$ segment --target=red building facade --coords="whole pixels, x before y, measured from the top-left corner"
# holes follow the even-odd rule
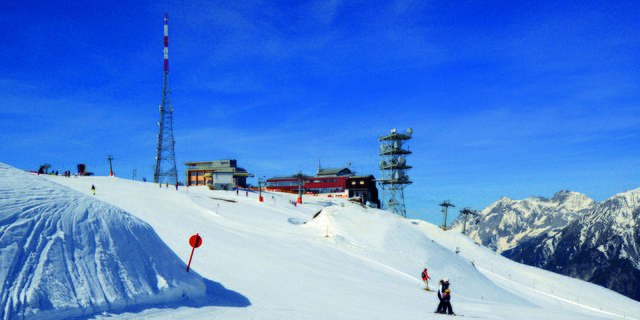
[[[317,176],[315,177],[309,177],[301,179],[303,183],[302,187],[306,193],[340,193],[346,190],[348,176],[335,176],[321,177]],[[272,178],[266,180],[266,187],[268,190],[289,192],[297,192],[298,189],[299,179],[295,177],[278,177]]]
[[[302,176],[278,177],[270,178],[266,180],[266,189],[272,191],[289,192],[294,193],[298,192],[300,180],[302,180],[302,192],[308,194],[331,194],[340,193],[347,197],[361,198],[363,203],[368,202],[379,206],[378,192],[375,179],[372,175],[366,176],[354,176],[348,168],[341,169],[319,169],[318,174],[312,177]]]

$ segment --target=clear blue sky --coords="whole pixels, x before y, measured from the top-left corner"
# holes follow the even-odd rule
[[[521,199],[531,195],[550,196],[561,188],[582,192],[598,200],[640,186],[640,3],[636,1],[316,1],[312,2],[226,1],[161,1],[150,4],[133,1],[26,1],[0,2],[0,161],[22,169],[35,169],[45,161],[58,170],[75,170],[76,163],[84,163],[100,176],[108,173],[107,155],[113,154],[116,174],[129,179],[136,168],[138,177],[152,178],[162,77],[163,13],[168,11],[170,24],[170,82],[175,121],[176,153],[180,178],[184,179],[184,162],[232,158],[259,178],[301,172],[314,174],[319,159],[325,167],[341,167],[350,162],[357,173],[378,175],[378,137],[393,128],[415,130],[408,159],[414,184],[406,188],[409,216],[439,223],[439,202],[448,198],[458,207],[483,208],[502,196]]]

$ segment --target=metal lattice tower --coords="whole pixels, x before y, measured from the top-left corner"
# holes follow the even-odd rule
[[[443,218],[443,223],[441,227],[442,229],[447,230],[447,213],[448,207],[456,207],[448,200],[446,200],[439,204],[442,208]]]
[[[460,214],[464,215],[462,232],[460,233],[465,234],[466,230],[466,228],[467,216],[470,215],[477,216],[478,214],[479,213],[475,210],[471,210],[471,209],[467,207],[462,210],[460,210]]]
[[[154,182],[158,183],[166,182],[174,185],[178,181],[174,147],[175,143],[173,132],[173,108],[169,97],[170,93],[168,78],[169,69],[168,58],[168,17],[165,13],[164,22],[164,71],[163,76],[162,99],[159,108],[160,118],[158,123],[159,127],[156,161],[154,172]]]
[[[401,216],[406,217],[406,211],[404,195],[404,188],[413,182],[409,178],[406,172],[413,167],[406,165],[406,156],[412,152],[403,148],[405,143],[411,139],[413,131],[410,127],[405,134],[397,133],[395,129],[391,130],[390,134],[383,136],[378,139],[380,143],[380,154],[381,158],[380,165],[381,174],[382,178],[377,180],[382,190],[382,208],[385,209],[385,206],[393,212]]]

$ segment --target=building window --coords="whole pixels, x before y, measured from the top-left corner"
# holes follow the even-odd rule
[[[362,181],[364,180],[360,181],[360,185],[364,185],[364,181]]]
[[[352,185],[356,185],[356,181],[352,181]]]

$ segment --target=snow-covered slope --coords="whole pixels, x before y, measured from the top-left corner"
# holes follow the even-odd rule
[[[470,237],[499,253],[511,249],[527,240],[566,226],[570,222],[592,209],[596,203],[585,195],[576,192],[566,191],[560,191],[550,199],[539,197],[532,197],[522,200],[514,200],[504,197],[495,202],[483,210],[478,218],[471,218],[467,221],[466,232]],[[463,217],[461,216],[451,224],[452,229],[462,230]]]
[[[145,305],[172,302],[205,295],[205,285],[202,278],[193,273],[187,274],[179,266],[183,265],[177,256],[163,243],[150,226],[120,209],[49,181],[0,164],[0,307],[0,319],[56,318],[60,319],[95,313],[107,310],[116,310]]]
[[[364,207],[338,199],[304,197],[304,204],[293,207],[289,202],[295,195],[265,193],[265,203],[258,203],[256,193],[243,194],[230,191],[211,191],[205,188],[175,189],[159,188],[157,184],[137,182],[107,177],[90,177],[70,178],[50,176],[35,179],[47,179],[89,195],[92,183],[98,188],[95,198],[121,208],[150,224],[167,246],[185,262],[189,256],[188,237],[197,232],[203,237],[204,243],[195,253],[191,267],[206,279],[217,282],[237,294],[228,296],[207,287],[207,298],[223,302],[207,305],[158,307],[144,310],[136,309],[94,315],[98,318],[123,319],[139,318],[152,319],[436,319],[443,317],[432,313],[438,303],[434,293],[422,290],[419,275],[423,267],[428,267],[432,277],[431,288],[439,278],[449,277],[452,283],[454,311],[465,316],[492,319],[617,319],[640,314],[640,304],[604,288],[515,263],[475,244],[467,238],[451,231],[446,232],[423,221],[404,219],[384,211]],[[535,289],[528,285],[535,281]]]

